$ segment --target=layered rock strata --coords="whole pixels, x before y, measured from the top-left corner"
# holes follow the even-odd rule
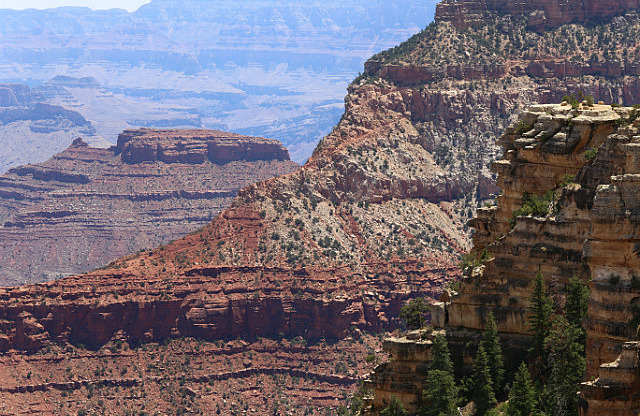
[[[118,337],[98,350],[86,349],[79,345],[53,346],[36,354],[26,354],[15,351],[0,356],[0,415],[39,414],[114,414],[149,413],[178,414],[186,412],[194,414],[285,414],[324,414],[335,411],[349,394],[357,388],[361,378],[377,360],[387,358],[379,349],[379,340],[371,335],[355,334],[335,343],[311,342],[301,338],[263,339],[250,341],[236,340],[209,342],[187,338],[131,346]]]
[[[474,183],[492,184],[494,178],[489,168],[501,153],[493,139],[504,131],[528,105],[536,103],[558,103],[567,95],[592,95],[596,101],[632,105],[640,101],[640,83],[638,79],[638,35],[640,24],[635,3],[622,1],[598,2],[569,2],[523,1],[445,1],[439,4],[434,23],[401,45],[376,55],[366,62],[364,74],[350,88],[349,100],[356,100],[364,88],[389,98],[379,100],[378,106],[403,106],[412,125],[426,138],[427,147],[438,163],[456,176]],[[532,26],[532,16],[545,16],[544,31]],[[494,186],[481,186],[479,197],[485,197],[497,191]],[[481,16],[471,25],[458,23],[473,15]]]
[[[79,138],[67,149],[45,162],[14,168],[0,178],[0,283],[11,284],[47,280],[98,267],[118,257],[173,240],[204,225],[230,204],[239,189],[253,182],[295,170],[298,165],[288,160],[287,150],[277,141],[213,131],[183,130],[142,130],[124,131],[117,146],[110,149],[92,148]]]
[[[412,415],[417,412],[421,399],[424,381],[424,376],[428,371],[428,365],[431,360],[431,351],[434,334],[430,331],[424,330],[410,331],[406,336],[385,338],[382,349],[390,355],[390,360],[377,366],[368,376],[365,385],[371,392],[366,399],[365,414],[371,414],[372,409],[382,409],[390,402],[392,397],[398,398],[404,405],[405,410]],[[437,333],[444,335],[444,331],[437,331]]]
[[[581,415],[624,416],[634,416],[640,412],[640,344],[636,342],[628,342],[623,345],[621,354],[614,362],[602,364],[599,369],[599,377],[594,381],[583,383],[581,387]]]
[[[10,168],[19,166],[24,164],[41,162],[56,153],[65,149],[77,136],[82,136],[86,142],[95,147],[108,147],[112,145],[97,135],[93,125],[78,112],[56,105],[47,104],[39,101],[28,86],[21,84],[0,84],[0,141],[2,145],[0,149],[0,173],[4,173]]]
[[[448,309],[448,324],[455,340],[457,328],[481,330],[488,312],[492,311],[498,321],[499,330],[508,341],[528,336],[526,313],[533,277],[538,270],[542,272],[557,303],[561,306],[564,288],[569,278],[576,275],[590,281],[591,294],[587,322],[587,379],[595,377],[601,364],[614,361],[621,352],[625,341],[634,339],[637,316],[638,283],[635,275],[640,268],[634,251],[640,241],[636,216],[639,165],[635,158],[638,136],[638,109],[598,106],[570,110],[566,105],[534,107],[499,139],[506,150],[505,159],[494,164],[503,190],[496,207],[482,209],[474,223],[477,230],[474,240],[475,253],[485,249],[494,257],[473,276],[463,280],[461,290]],[[525,194],[542,195],[552,190],[548,214],[544,216],[517,217],[514,213],[522,206]]]
[[[595,65],[614,65],[635,60],[637,37],[617,34],[633,33],[639,20],[631,14],[592,29],[575,24],[543,34],[532,31],[517,17],[493,14],[486,17],[484,26],[460,30],[447,22],[437,23],[399,47],[376,56],[349,89],[345,115],[331,134],[319,145],[309,162],[297,172],[245,188],[228,209],[202,230],[160,249],[132,256],[110,264],[107,269],[41,286],[31,286],[5,291],[4,347],[37,351],[53,342],[87,342],[89,336],[99,345],[122,330],[123,337],[136,341],[190,335],[208,339],[246,334],[253,336],[280,332],[284,335],[307,334],[311,337],[342,337],[354,329],[377,330],[392,327],[401,303],[420,294],[434,299],[447,283],[459,276],[457,256],[468,249],[469,237],[464,223],[480,200],[498,191],[489,167],[500,152],[492,141],[516,116],[517,111],[533,101],[559,101],[563,95],[582,90],[608,102],[634,102],[640,96],[637,78],[605,72],[583,77],[566,69],[575,61],[588,61]],[[604,117],[603,125],[614,124],[623,110],[600,107],[591,110]],[[529,71],[501,72],[501,64],[526,68],[537,59],[541,64]],[[536,231],[538,219],[521,219],[515,228]],[[451,67],[447,72],[421,77],[422,68]],[[616,45],[613,49],[600,47],[600,40],[609,36]],[[462,341],[478,330],[456,331]],[[527,340],[520,332],[512,335],[514,345]],[[562,108],[556,115],[550,116],[570,118],[570,109]],[[543,106],[533,111],[536,118],[547,115]],[[548,151],[557,163],[564,156]],[[551,142],[562,148],[560,135]]]
[[[637,10],[640,6],[640,2],[635,0],[627,1],[571,0],[561,2],[549,0],[510,1],[508,0],[445,0],[437,5],[436,22],[449,22],[460,28],[465,28],[474,24],[481,24],[484,13],[489,12],[496,12],[501,14],[522,15],[527,19],[529,27],[538,30],[570,23],[585,23],[602,20],[612,16],[619,15],[630,10]]]

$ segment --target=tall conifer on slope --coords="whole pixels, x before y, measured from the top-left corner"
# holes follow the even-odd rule
[[[542,273],[539,270],[534,279],[532,294],[529,301],[528,316],[529,314],[529,330],[533,335],[533,341],[532,352],[535,358],[542,358],[544,354],[544,346],[545,340],[549,334],[551,325],[552,301],[546,293],[546,287]]]
[[[493,383],[491,379],[491,373],[487,355],[482,345],[480,345],[477,352],[475,360],[473,379],[473,393],[472,397],[476,407],[476,415],[481,416],[485,415],[487,411],[493,408],[497,403],[493,388]]]
[[[567,293],[565,309],[565,315],[568,322],[580,331],[580,336],[578,341],[582,346],[582,353],[584,356],[586,345],[586,332],[583,326],[583,320],[586,316],[587,312],[589,295],[589,289],[582,279],[575,276],[572,277],[567,285]]]
[[[501,344],[498,334],[497,327],[493,313],[490,313],[488,317],[482,342],[481,343],[487,355],[493,386],[494,392],[498,397],[501,396],[503,390],[504,374],[504,368]]]
[[[380,416],[403,416],[408,415],[399,399],[395,396],[392,396],[389,405],[380,412]]]
[[[450,416],[457,415],[458,390],[455,384],[453,369],[453,365],[446,340],[442,335],[438,335],[434,340],[434,344],[432,348],[432,362],[429,370],[427,376],[425,389],[423,390],[422,401],[419,411],[419,416]]]
[[[437,335],[434,339],[432,349],[432,361],[430,365],[430,370],[440,370],[449,373],[453,376],[453,363],[450,356],[450,353],[447,342],[445,337],[441,335]]]
[[[532,414],[536,407],[536,394],[531,377],[526,364],[522,362],[515,376],[509,395],[509,400],[506,412],[507,416],[527,416]]]
[[[581,343],[581,329],[570,324],[563,316],[559,316],[554,319],[552,331],[546,341],[548,350],[547,360],[550,369],[548,380],[544,388],[544,396],[547,401],[545,410],[551,415],[578,415],[578,392],[580,388],[580,384],[585,378],[586,361],[583,353],[584,347]]]

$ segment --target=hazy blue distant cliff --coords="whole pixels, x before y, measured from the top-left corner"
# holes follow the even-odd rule
[[[361,70],[363,61],[374,53],[394,45],[426,26],[433,18],[435,1],[404,0],[396,2],[377,0],[343,0],[274,2],[265,0],[234,1],[176,0],[155,0],[132,13],[117,9],[104,11],[68,7],[48,10],[0,10],[0,81],[26,83],[40,91],[42,99],[51,103],[73,107],[90,120],[100,135],[111,141],[123,127],[143,125],[164,127],[192,126],[213,127],[276,138],[290,146],[294,159],[301,160],[308,156],[316,141],[329,131],[343,112],[342,101],[347,83]],[[59,75],[96,78],[96,84],[79,85],[69,81],[40,85]]]

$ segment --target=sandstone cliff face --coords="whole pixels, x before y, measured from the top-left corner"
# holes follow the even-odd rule
[[[605,386],[609,376],[600,364],[616,360],[625,342],[635,337],[638,295],[637,282],[638,259],[634,252],[640,238],[636,231],[637,181],[638,164],[635,158],[638,133],[638,110],[597,105],[574,110],[567,106],[532,106],[499,140],[506,150],[504,159],[493,164],[502,192],[495,207],[481,209],[473,225],[477,231],[474,237],[474,252],[486,249],[494,257],[480,268],[472,271],[463,280],[459,295],[454,297],[448,311],[448,327],[454,342],[466,336],[459,331],[482,330],[488,312],[494,312],[500,331],[511,349],[520,349],[529,335],[526,313],[533,277],[538,269],[542,272],[556,301],[561,304],[565,285],[573,275],[590,280],[591,295],[587,323],[587,378],[602,377],[602,382],[591,386],[585,395],[590,400],[604,400],[603,393],[593,393]],[[547,216],[516,217],[514,213],[521,206],[525,194],[542,195],[550,191],[554,193]],[[631,405],[632,396],[609,398],[620,408]],[[634,369],[625,367],[626,377],[634,377]],[[590,408],[584,414],[601,414]]]
[[[624,416],[630,416],[637,415],[640,410],[640,342],[628,342],[623,345],[620,356],[613,362],[600,365],[598,380],[582,383],[581,390],[582,406],[580,410],[581,415]]]
[[[212,131],[167,131],[140,130],[124,132],[121,138],[122,148],[102,149],[90,147],[79,138],[66,150],[43,163],[14,168],[0,178],[0,275],[3,285],[47,280],[101,266],[116,258],[144,248],[153,247],[177,238],[202,226],[230,204],[238,189],[252,182],[296,170],[297,165],[289,161],[286,150],[276,141]],[[145,158],[144,150],[150,148],[162,155],[160,159]],[[208,157],[208,149],[216,146],[226,149],[217,152],[215,157]],[[143,155],[137,159],[130,155]]]
[[[469,362],[474,353],[468,348],[480,339],[489,312],[495,316],[509,366],[518,364],[527,348],[530,337],[527,312],[534,276],[538,270],[542,272],[558,308],[563,307],[565,286],[571,277],[578,276],[590,282],[591,293],[587,323],[587,379],[600,378],[583,386],[583,415],[597,415],[611,403],[611,411],[624,409],[630,416],[638,403],[633,389],[638,378],[636,348],[624,343],[634,338],[638,319],[638,258],[636,254],[640,236],[637,231],[638,179],[637,143],[640,126],[638,109],[597,104],[576,109],[565,103],[561,105],[534,105],[520,115],[518,121],[508,128],[498,141],[505,150],[504,158],[493,164],[501,191],[495,206],[480,208],[471,225],[475,228],[473,253],[489,252],[490,258],[483,266],[465,269],[459,292],[445,303],[435,303],[431,323],[445,330],[459,369]],[[369,412],[375,414],[393,394],[403,396],[407,405],[416,407],[425,374],[411,370],[428,358],[428,341],[392,340],[385,343],[385,348],[396,362],[376,368],[370,382],[376,393]],[[522,207],[527,195],[548,196],[546,214],[519,215],[517,210]],[[424,343],[425,352],[407,358],[397,351],[400,346],[406,350],[419,350]],[[616,364],[601,365],[615,360],[622,353]],[[412,380],[407,385],[396,380]]]

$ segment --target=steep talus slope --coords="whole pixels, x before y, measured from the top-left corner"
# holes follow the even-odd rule
[[[91,148],[79,138],[67,149],[46,162],[14,168],[0,178],[0,276],[4,285],[46,280],[95,268],[121,256],[171,241],[205,224],[230,204],[239,189],[253,182],[295,170],[298,166],[289,160],[287,151],[276,141],[205,130],[160,130],[128,130],[120,135],[119,144],[111,149]]]
[[[298,364],[281,346],[256,356],[269,364],[224,376],[234,365],[221,360],[211,361],[203,378],[193,379],[191,366],[177,368],[176,376],[199,389],[210,379],[224,391],[235,391],[242,401],[253,403],[254,389],[263,377],[278,375],[304,381],[288,385],[288,400],[309,396],[315,406],[335,406],[357,387],[357,379],[374,365],[376,344],[359,338],[364,330],[377,332],[392,328],[399,309],[409,296],[437,297],[443,285],[458,276],[457,255],[467,249],[467,236],[459,214],[459,198],[473,186],[462,182],[449,184],[449,174],[437,166],[402,111],[371,105],[381,97],[373,96],[350,108],[350,117],[371,120],[362,128],[345,119],[307,165],[292,173],[244,188],[231,206],[200,231],[157,249],[121,259],[89,274],[60,279],[54,282],[0,290],[0,350],[19,350],[16,360],[26,352],[39,354],[70,342],[100,349],[119,339],[137,345],[171,338],[196,337],[208,347],[222,339],[273,337],[300,338],[321,345],[304,351]],[[171,379],[155,379],[153,373],[139,375],[139,381],[102,381],[66,384],[31,383],[22,372],[0,392],[17,409],[32,408],[22,391],[39,390],[38,397],[57,397],[60,390],[125,386],[136,396],[148,391],[144,386],[171,383]],[[190,158],[187,146],[177,155],[142,143],[132,150],[122,138],[122,157],[138,160],[162,156]],[[229,407],[224,397],[211,398],[203,393],[193,400],[207,413],[219,406]],[[269,397],[257,408],[270,410],[281,400]],[[332,363],[338,350],[349,357]],[[163,411],[171,407],[159,400],[156,404]],[[236,384],[239,379],[248,387],[238,390]],[[72,402],[71,409],[80,408],[81,403]],[[242,354],[254,355],[252,347]],[[320,339],[334,340],[327,346]]]
[[[466,236],[454,199],[469,190],[462,184],[451,184],[446,173],[436,165],[428,152],[417,143],[420,137],[399,111],[373,106],[381,114],[371,115],[371,102],[350,108],[352,116],[373,120],[366,129],[343,121],[309,163],[296,172],[245,187],[230,207],[201,230],[164,247],[113,262],[102,270],[41,285],[5,290],[8,302],[16,293],[25,293],[24,306],[44,296],[53,300],[33,315],[35,326],[43,325],[36,336],[14,330],[19,307],[6,312],[5,348],[38,349],[48,340],[63,339],[100,345],[122,328],[134,339],[154,339],[180,334],[214,339],[225,336],[284,334],[337,338],[345,337],[354,326],[378,330],[387,327],[406,297],[421,293],[430,296],[457,274],[457,255],[466,249]],[[128,137],[121,137],[122,158],[141,160],[169,154],[143,142],[129,150]],[[74,293],[68,301],[57,299],[58,292]],[[181,157],[189,158],[189,149],[185,147]],[[55,317],[55,324],[46,318],[51,312]],[[96,315],[100,316],[95,326],[91,324]],[[344,133],[347,140],[337,140]]]

